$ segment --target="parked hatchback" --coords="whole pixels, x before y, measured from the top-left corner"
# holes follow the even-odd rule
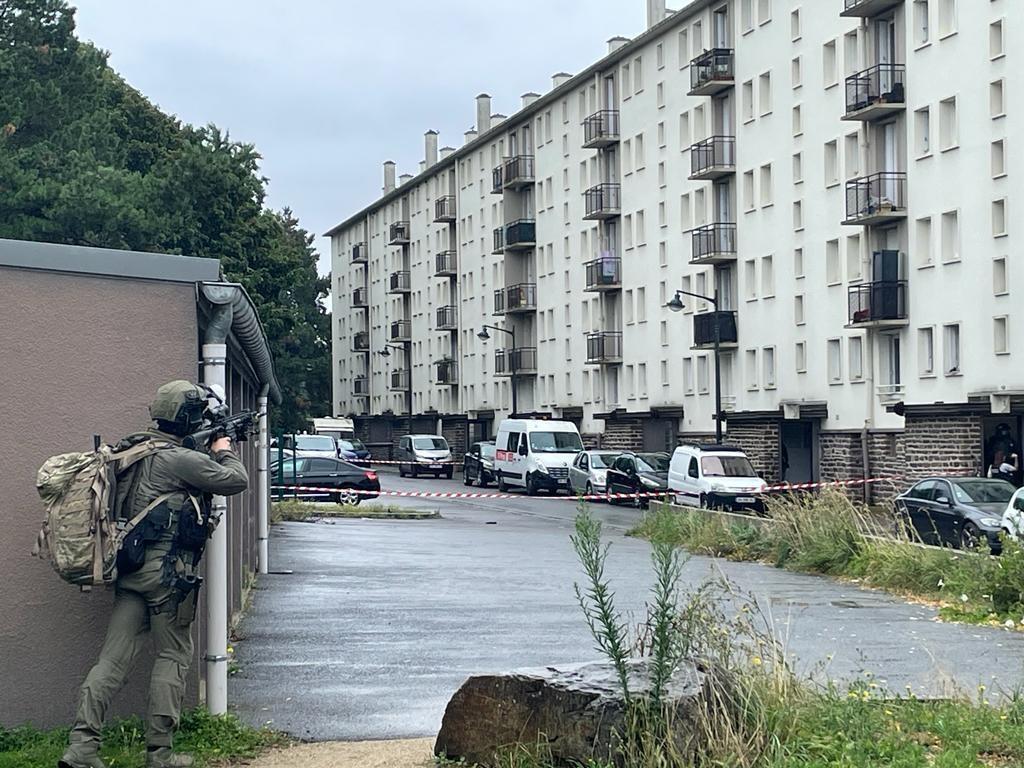
[[[370,452],[362,441],[354,438],[338,438],[337,442],[339,458],[357,464],[364,464],[368,463],[371,457]]]
[[[614,496],[625,494],[632,495],[636,506],[644,508],[648,506],[649,498],[646,494],[663,494],[667,492],[670,457],[668,453],[624,453],[617,457],[606,473],[606,497],[610,503],[619,503]]]
[[[421,435],[406,435],[400,439],[396,458],[399,463],[399,474],[404,477],[408,474],[414,477],[426,473],[439,477],[443,474],[450,479],[453,475],[454,469],[450,447],[444,437],[437,435]]]
[[[288,486],[293,485],[312,490],[302,490],[295,493],[286,490],[285,495],[295,495],[307,499],[329,499],[338,503],[357,504],[362,500],[376,498],[381,490],[379,478],[376,472],[337,459],[321,457],[292,457],[271,465],[271,479],[273,483]]]
[[[617,452],[597,450],[588,450],[580,452],[569,468],[570,489],[575,494],[583,494],[588,496],[605,494],[606,476],[608,470],[614,462],[621,454]]]
[[[998,554],[1002,548],[1000,536],[1003,515],[1014,493],[1014,486],[1006,481],[976,477],[944,478],[923,479],[898,496],[894,503],[897,524],[904,527],[923,543],[940,546],[950,546],[969,550],[987,547],[992,554]]]
[[[465,485],[470,486],[475,482],[484,487],[495,480],[494,463],[496,450],[494,441],[486,441],[473,444],[465,455],[464,462],[463,481]]]

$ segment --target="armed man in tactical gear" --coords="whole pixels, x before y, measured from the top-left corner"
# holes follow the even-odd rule
[[[117,496],[124,508],[122,515],[132,518],[150,506],[150,512],[125,541],[117,559],[116,593],[107,633],[98,661],[81,686],[75,724],[58,768],[106,768],[99,756],[101,732],[111,700],[123,686],[148,632],[153,637],[156,653],[150,685],[146,726],[146,768],[186,768],[194,763],[190,756],[172,753],[173,734],[179,723],[186,677],[194,653],[191,632],[200,582],[199,563],[207,537],[218,521],[210,519],[210,495],[235,495],[247,489],[248,475],[226,436],[214,439],[208,446],[184,447],[183,442],[201,429],[211,391],[185,381],[173,381],[161,387],[149,410],[157,428],[125,439],[120,447],[151,440],[159,450],[141,461],[127,478],[119,478]]]

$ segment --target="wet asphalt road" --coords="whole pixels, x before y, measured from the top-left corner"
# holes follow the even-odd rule
[[[440,510],[443,519],[419,521],[338,521],[334,523],[290,523],[274,527],[271,544],[271,571],[292,570],[259,579],[254,603],[235,646],[239,672],[230,680],[232,708],[251,724],[268,724],[306,740],[355,740],[435,735],[449,697],[467,676],[525,667],[584,661],[597,657],[576,603],[572,585],[580,573],[569,540],[575,508],[573,501],[523,497],[514,501],[397,499],[393,503]],[[994,692],[1024,682],[1024,634],[938,623],[933,610],[822,578],[789,573],[766,566],[693,557],[686,566],[686,579],[695,586],[709,576],[725,574],[739,590],[755,593],[803,674],[847,682],[871,673],[899,693],[908,685],[919,695],[944,695],[956,688],[973,694],[981,683]],[[648,544],[622,536],[640,515],[632,509],[594,505],[613,544],[608,569],[620,608],[640,621],[651,581]],[[383,487],[395,490],[463,490],[459,481],[402,479],[386,473]]]

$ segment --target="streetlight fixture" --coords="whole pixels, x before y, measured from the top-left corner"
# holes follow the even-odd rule
[[[491,337],[487,330],[491,330],[503,333],[511,337],[511,349],[508,356],[509,364],[509,370],[511,377],[512,403],[512,415],[513,419],[518,413],[517,398],[517,373],[518,365],[516,341],[514,328],[510,330],[497,326],[484,324],[476,335],[482,341],[488,341]]]
[[[404,345],[385,343],[384,347],[377,353],[382,357],[390,359],[391,353],[390,349],[397,349],[408,355],[408,351]],[[412,400],[411,377],[411,371],[410,373],[409,387],[405,392],[405,396],[407,413],[410,419],[412,415]],[[408,362],[409,358],[407,355],[406,359]]]
[[[688,296],[709,302],[712,306],[714,311],[714,351],[715,373],[715,425],[716,443],[721,445],[723,436],[722,431],[723,416],[721,388],[720,350],[721,335],[720,331],[721,317],[719,310],[719,303],[717,289],[714,296],[707,296],[680,289],[677,289],[673,297],[666,306],[673,312],[681,312],[684,308],[682,296]]]

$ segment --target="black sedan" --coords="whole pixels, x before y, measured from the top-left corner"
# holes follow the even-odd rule
[[[463,481],[466,486],[472,486],[475,480],[482,488],[495,480],[494,469],[494,463],[496,450],[494,441],[474,443],[464,457]]]
[[[895,501],[895,510],[897,526],[908,531],[912,536],[927,544],[973,550],[986,546],[992,554],[1000,554],[1002,547],[1000,537],[1001,517],[1015,489],[1009,482],[975,477],[925,478],[897,497]]]
[[[667,494],[668,474],[670,455],[666,453],[624,453],[616,458],[606,475],[606,491],[609,503],[617,503],[621,500],[614,498],[615,493],[633,495],[636,506],[646,508],[650,497],[639,495],[651,493],[662,495]]]
[[[296,495],[304,499],[329,499],[338,503],[357,504],[362,500],[376,498],[381,490],[379,478],[376,472],[338,459],[315,457],[285,458],[280,464],[271,465],[271,483],[275,485],[294,486],[318,489],[293,492],[289,490],[284,491],[286,496]]]

